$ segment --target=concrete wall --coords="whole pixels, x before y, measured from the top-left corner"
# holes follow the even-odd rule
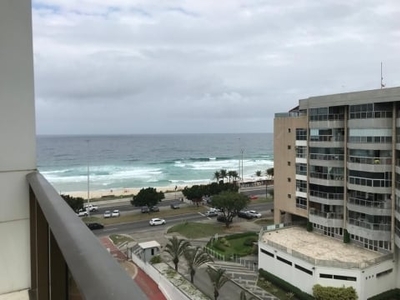
[[[282,220],[280,212],[288,212],[292,214],[307,217],[308,215],[308,211],[296,207],[296,128],[307,128],[307,119],[306,115],[301,117],[279,117],[274,119],[274,222],[276,223],[287,222],[291,220]],[[289,145],[291,149],[287,149]],[[288,180],[290,177],[290,183]]]
[[[34,100],[32,35],[31,12],[31,4],[29,0],[1,0],[0,5],[0,139],[0,235],[1,239],[0,256],[0,294],[30,288],[30,258],[28,185],[25,179],[26,174],[36,169],[35,119]]]
[[[281,251],[263,243],[259,243],[259,267],[292,284],[308,294],[312,295],[312,288],[315,284],[319,284],[323,286],[340,287],[353,287],[357,292],[359,299],[365,299],[384,292],[388,290],[396,288],[397,281],[396,279],[397,271],[395,262],[391,260],[363,269],[345,269],[322,266],[316,266],[294,257],[287,253]],[[328,278],[321,278],[319,274],[329,274],[343,276],[355,277],[356,281],[341,280]],[[297,265],[312,272],[311,275],[295,267]],[[292,266],[277,259],[278,256],[292,263]],[[273,257],[262,252],[263,250],[275,256]],[[385,272],[378,277],[377,274]],[[390,268],[392,271],[386,273]]]

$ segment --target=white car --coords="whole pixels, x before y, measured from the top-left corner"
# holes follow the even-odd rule
[[[86,210],[80,209],[82,210],[79,210],[77,215],[80,217],[87,217],[88,216],[88,212]]]
[[[248,212],[247,210],[248,214],[250,214],[252,217],[257,218],[261,218],[262,216],[262,214],[257,212],[258,211],[253,210],[249,210]]]
[[[111,211],[105,211],[103,217],[106,218],[110,218],[111,216]]]
[[[167,222],[163,219],[158,218],[154,218],[149,221],[150,226],[163,225],[167,224],[165,223]]]
[[[120,215],[120,214],[119,210],[113,210],[112,214],[111,212],[111,217],[119,217]]]

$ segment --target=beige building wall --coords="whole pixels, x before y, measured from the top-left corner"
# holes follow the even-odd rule
[[[25,178],[26,174],[36,169],[35,117],[34,102],[34,88],[31,15],[31,2],[27,0],[1,0],[0,5],[0,146],[0,236],[1,240],[0,253],[0,294],[26,289],[30,287],[30,257],[28,184]]]
[[[307,128],[307,116],[293,117],[281,117],[279,116],[274,118],[274,223],[286,222],[290,222],[290,214],[282,215],[281,212],[286,212],[297,215],[307,217],[308,215],[307,210],[299,209],[296,206],[296,128]]]

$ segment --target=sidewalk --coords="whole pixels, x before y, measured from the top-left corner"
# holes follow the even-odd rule
[[[146,274],[138,267],[134,263],[127,261],[127,257],[116,247],[108,237],[101,237],[100,241],[106,249],[109,249],[110,254],[115,258],[116,258],[121,265],[138,285],[147,296],[149,300],[167,300],[166,298],[159,289],[157,283],[155,282]]]

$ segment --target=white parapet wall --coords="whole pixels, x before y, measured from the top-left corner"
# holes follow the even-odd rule
[[[210,298],[202,293],[194,286],[182,276],[169,266],[165,263],[160,263],[153,265],[142,260],[137,256],[133,254],[131,257],[132,261],[140,268],[157,283],[159,288],[166,298],[170,300],[205,300]]]

